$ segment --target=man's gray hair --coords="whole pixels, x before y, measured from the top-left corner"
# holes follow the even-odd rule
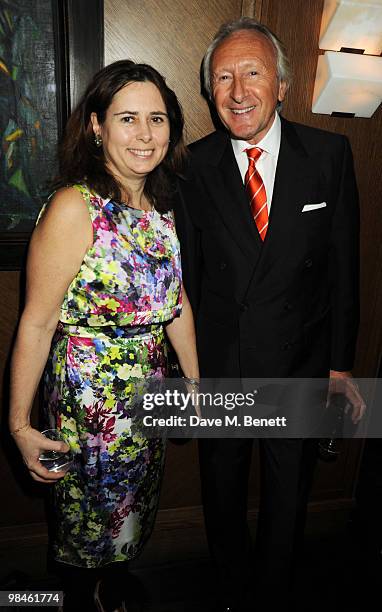
[[[204,86],[210,98],[213,99],[211,81],[211,65],[214,52],[221,43],[233,33],[244,30],[254,31],[263,35],[271,42],[275,50],[276,56],[276,60],[277,74],[280,81],[284,81],[289,86],[291,79],[291,72],[290,63],[284,45],[274,33],[265,26],[254,19],[247,17],[242,17],[241,19],[225,23],[219,29],[207,50],[203,60],[203,72]]]

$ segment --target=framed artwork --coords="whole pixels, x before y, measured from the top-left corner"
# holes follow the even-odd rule
[[[62,133],[68,116],[92,76],[103,64],[103,0],[0,0],[0,130],[1,148],[0,171],[0,270],[19,270],[24,263],[28,242],[39,211],[49,192],[49,184],[57,170],[56,159],[57,143]]]

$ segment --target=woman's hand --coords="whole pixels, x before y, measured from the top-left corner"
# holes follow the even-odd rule
[[[59,452],[66,452],[70,449],[65,442],[53,441],[47,438],[37,430],[29,426],[13,434],[15,442],[19,449],[32,478],[36,481],[49,484],[58,480],[65,475],[66,471],[56,472],[51,472],[46,469],[39,460],[40,453],[45,450],[53,450]]]

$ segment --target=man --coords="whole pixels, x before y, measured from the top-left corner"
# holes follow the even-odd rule
[[[346,137],[291,123],[279,117],[277,110],[288,90],[289,66],[282,43],[265,27],[249,18],[223,25],[210,45],[204,60],[205,84],[225,130],[217,131],[191,146],[192,158],[190,176],[181,184],[182,202],[177,211],[177,224],[182,245],[185,280],[194,305],[201,375],[208,378],[295,377],[328,377],[350,381],[358,323],[358,200],[350,148]],[[295,551],[301,533],[316,452],[314,441],[295,439],[261,439],[260,444],[261,470],[261,501],[257,543],[259,559],[255,588],[269,604],[278,600],[286,603]],[[257,609],[242,598],[249,578],[249,541],[246,522],[248,478],[252,446],[249,439],[213,439],[199,441],[203,501],[209,547],[218,571],[220,600],[217,611]],[[353,401],[353,421],[358,421],[365,408],[355,386],[349,381],[346,392]]]

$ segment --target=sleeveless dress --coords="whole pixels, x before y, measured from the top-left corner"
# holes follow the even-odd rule
[[[61,429],[75,456],[75,462],[70,471],[54,485],[55,526],[53,540],[53,552],[56,560],[80,567],[100,567],[115,561],[127,561],[137,556],[151,532],[157,510],[164,459],[165,444],[162,440],[144,438],[131,430],[135,392],[146,377],[162,377],[166,375],[166,345],[163,325],[181,313],[181,270],[179,245],[171,213],[161,214],[154,210],[149,212],[133,209],[91,193],[85,186],[74,185],[82,194],[92,220],[94,240],[65,296],[44,374],[44,407],[46,425]]]

